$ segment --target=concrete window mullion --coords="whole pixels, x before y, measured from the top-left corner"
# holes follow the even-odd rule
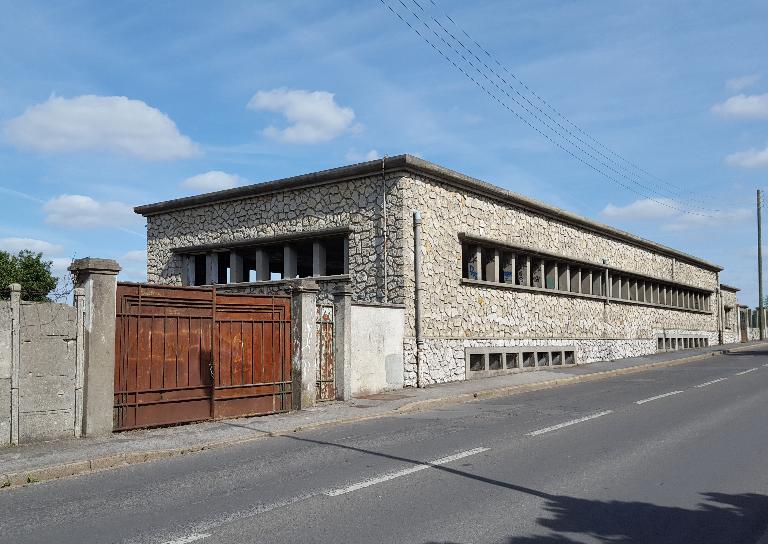
[[[312,276],[326,276],[326,249],[325,244],[321,241],[314,241],[312,248]]]
[[[287,244],[283,246],[283,279],[295,278],[297,275],[297,252],[294,246]]]
[[[219,254],[214,252],[206,254],[206,273],[205,284],[210,285],[219,283]]]
[[[500,260],[499,251],[495,248],[490,250],[486,250],[487,256],[484,269],[484,280],[491,282],[499,282],[499,264]]]
[[[182,263],[182,285],[187,286],[195,286],[195,255],[181,255]]]
[[[230,251],[230,274],[229,283],[238,283],[246,281],[243,268],[243,256],[235,251]]]
[[[255,269],[256,281],[266,281],[270,279],[270,269],[269,254],[264,248],[257,248],[255,251]]]

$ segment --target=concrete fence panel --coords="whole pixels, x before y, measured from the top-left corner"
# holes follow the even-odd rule
[[[75,386],[77,375],[77,309],[71,305],[43,302],[21,302],[20,307],[20,345],[18,370],[19,378],[18,420],[19,430],[18,441],[22,443],[48,439],[71,437],[77,434],[74,427],[76,417]]]
[[[75,275],[74,305],[46,302],[21,301],[21,288],[18,284],[10,285],[10,301],[0,301],[0,447],[46,440],[103,434],[112,432],[114,382],[115,302],[116,275],[120,267],[113,261],[89,258],[75,261],[70,269]]]

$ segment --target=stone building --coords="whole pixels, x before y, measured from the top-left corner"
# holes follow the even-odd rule
[[[722,337],[722,343],[732,343],[741,341],[741,329],[743,325],[742,321],[739,317],[739,306],[737,296],[738,288],[724,284],[720,284],[721,307]]]
[[[148,282],[177,285],[227,284],[227,288],[261,292],[284,290],[292,277],[313,277],[319,283],[321,300],[343,284],[352,290],[354,329],[373,334],[378,330],[376,309],[387,309],[387,345],[403,345],[393,353],[354,355],[353,366],[367,366],[379,378],[358,383],[357,392],[443,382],[551,366],[607,360],[652,353],[658,350],[691,348],[736,340],[735,288],[719,285],[720,266],[408,155],[404,155],[284,179],[137,207],[136,211],[147,218]],[[369,345],[367,337],[358,339],[357,346]],[[402,330],[393,330],[392,323],[402,323]]]

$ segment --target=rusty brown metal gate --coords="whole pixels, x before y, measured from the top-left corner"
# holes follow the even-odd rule
[[[334,400],[336,397],[335,376],[334,355],[334,329],[333,306],[317,305],[317,318],[316,322],[318,354],[316,375],[316,384],[317,400]]]
[[[286,296],[265,296],[217,293],[214,288],[193,288],[119,283],[117,294],[114,429],[121,430],[197,421],[213,418],[263,414],[287,411],[291,406],[291,372],[290,299]]]

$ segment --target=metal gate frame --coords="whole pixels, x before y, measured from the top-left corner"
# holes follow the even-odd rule
[[[117,289],[114,430],[123,430],[189,422],[217,418],[264,414],[288,411],[292,402],[290,296],[266,296],[243,294],[217,293],[215,288],[199,287],[176,287],[120,282]]]
[[[321,401],[336,400],[335,359],[334,361],[335,347],[334,314],[334,307],[330,305],[318,305],[316,322],[317,338],[316,392],[316,400]]]

